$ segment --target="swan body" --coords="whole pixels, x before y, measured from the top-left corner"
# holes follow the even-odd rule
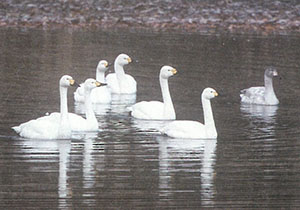
[[[200,124],[202,123],[196,121],[182,120],[177,120],[170,123],[164,127],[160,130],[161,133],[169,136],[174,138],[178,138],[201,139],[213,139],[217,138],[217,133],[213,117],[210,100],[211,99],[217,96],[218,94],[214,89],[210,88],[205,88],[201,96],[204,115],[204,124]]]
[[[94,113],[92,103],[91,93],[93,89],[106,85],[105,83],[101,83],[95,80],[96,79],[88,78],[84,83],[84,95],[85,111],[86,119],[78,115],[70,113],[69,115],[71,127],[72,131],[97,131],[98,129],[98,122]]]
[[[96,88],[101,86],[102,85],[106,85],[105,83],[101,83],[95,80],[95,79],[90,78],[85,81],[83,85],[84,89],[84,96],[85,114],[86,118],[84,118],[79,115],[72,113],[68,113],[69,122],[70,122],[71,131],[78,132],[94,131],[98,131],[98,122],[94,113],[93,108],[91,97],[91,91]],[[60,117],[60,113],[55,112],[49,115],[54,121],[58,121]]]
[[[16,131],[21,137],[35,139],[66,139],[71,137],[71,129],[68,112],[67,99],[67,90],[69,86],[74,86],[75,82],[71,76],[65,75],[61,77],[59,82],[60,96],[60,110],[59,117],[45,116],[35,119],[29,121],[21,124],[17,126],[11,128]]]
[[[172,120],[176,119],[176,116],[169,90],[168,81],[169,78],[177,73],[176,69],[170,66],[163,66],[160,71],[160,75],[159,77],[162,94],[163,100],[163,102],[157,101],[145,101],[139,102],[135,104],[130,108],[131,112],[131,114],[134,118],[152,120]]]
[[[278,105],[279,101],[276,96],[273,87],[272,79],[274,76],[278,76],[276,69],[272,68],[268,68],[265,70],[264,77],[264,87],[249,87],[251,88],[241,90],[240,95],[241,99],[241,103],[251,104],[266,105]]]
[[[128,55],[124,54],[120,54],[115,60],[114,65],[115,73],[108,74],[106,78],[107,83],[112,93],[117,94],[135,94],[137,90],[137,85],[135,80],[131,75],[125,74],[124,69],[124,65],[126,65],[132,62],[131,58]]]
[[[92,103],[96,103],[107,104],[111,103],[111,94],[110,89],[106,86],[99,86],[101,87],[94,88],[91,92],[91,99]],[[105,73],[108,69],[108,63],[106,60],[102,60],[100,61],[99,62],[96,71],[96,80],[102,83],[106,83],[105,77]],[[80,87],[78,87],[74,93],[74,99],[76,102],[80,102],[83,103],[85,99],[84,96],[84,84],[81,84]]]

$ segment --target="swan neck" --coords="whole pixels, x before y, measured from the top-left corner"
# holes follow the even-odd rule
[[[279,102],[275,94],[273,86],[272,78],[270,78],[266,76],[264,77],[265,89],[264,98],[266,103],[270,105],[275,105],[279,103]]]
[[[88,123],[94,123],[96,122],[97,124],[97,120],[94,112],[93,109],[91,97],[91,91],[89,90],[85,90],[85,99],[86,119]]]
[[[115,72],[118,79],[119,80],[123,78],[124,76],[125,78],[125,74],[123,66],[117,63],[119,62],[115,61],[114,66]]]
[[[213,116],[212,107],[211,109],[211,104],[210,100],[203,97],[202,98],[202,103],[204,115],[204,124],[207,129],[206,130],[211,134],[209,135],[213,135],[217,133],[216,131],[215,124]]]
[[[65,87],[61,87],[60,85],[60,112],[61,120],[67,120],[68,118],[68,112],[67,95],[67,88]]]
[[[169,89],[168,80],[160,77],[160,83],[162,95],[164,106],[164,114],[166,118],[174,119],[176,118],[175,113],[174,107],[173,104],[170,93]]]
[[[102,83],[103,83],[107,82],[105,80],[105,73],[101,71],[98,71],[97,69],[96,74],[96,80]]]
[[[265,75],[264,80],[265,88],[266,92],[274,92],[272,78],[270,78],[266,76]]]

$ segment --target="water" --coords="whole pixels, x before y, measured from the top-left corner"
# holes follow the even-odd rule
[[[72,209],[90,209],[94,208],[109,209],[196,209],[215,208],[230,209],[253,208],[270,209],[274,208],[293,209],[300,208],[300,175],[299,110],[300,80],[299,73],[300,36],[271,36],[267,37],[230,35],[171,34],[125,32],[83,31],[49,31],[1,29],[0,34],[0,86],[1,90],[0,115],[0,208],[5,209],[35,208]],[[106,59],[111,63],[120,52],[124,52],[131,56],[134,62],[126,67],[126,71],[137,79],[138,91],[136,98],[129,98],[126,105],[117,100],[110,106],[95,106],[101,131],[97,133],[87,133],[78,135],[77,139],[47,141],[24,139],[17,136],[10,127],[59,109],[58,80],[63,74],[70,74],[80,83],[88,77],[95,77],[95,69],[99,59]],[[178,119],[189,119],[203,122],[203,116],[200,100],[200,94],[205,87],[214,87],[221,95],[212,100],[214,115],[219,136],[217,140],[192,140],[172,139],[161,135],[153,128],[161,126],[162,122],[153,122],[131,119],[125,107],[133,101],[150,100],[161,100],[157,73],[162,65],[172,65],[178,70],[178,74],[169,80],[170,89]],[[268,66],[276,67],[281,77],[274,79],[275,90],[281,103],[279,107],[241,106],[239,102],[239,90],[252,86],[262,85],[264,68]],[[69,111],[82,113],[82,106],[73,103],[72,87],[69,91]]]

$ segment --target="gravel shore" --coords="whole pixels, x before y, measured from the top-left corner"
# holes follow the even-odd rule
[[[247,33],[270,34],[287,34],[300,32],[300,1],[296,0],[280,0],[282,1],[266,0],[261,1],[255,0],[152,0],[2,0],[0,3],[0,27],[38,27],[46,30],[61,27],[84,28],[103,28],[107,29],[114,28],[144,29],[157,31],[176,30],[188,32],[213,32],[220,31],[224,32]]]

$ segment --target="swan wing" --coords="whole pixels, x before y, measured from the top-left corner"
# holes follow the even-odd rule
[[[106,78],[106,81],[112,93],[123,94],[131,94],[136,93],[137,88],[137,84],[134,78],[130,75],[126,74],[124,79],[125,80],[121,81],[122,85],[122,90],[120,90],[119,83],[118,79],[117,78],[116,73],[110,73],[112,74],[108,74]]]
[[[123,88],[126,90],[122,90],[122,92],[128,94],[132,94],[137,92],[137,84],[135,79],[130,75],[126,74],[126,83],[125,87],[127,88]]]
[[[23,123],[18,126],[13,127],[13,128],[21,137],[35,139],[56,139],[60,137],[58,132],[59,130],[59,124],[54,121],[53,120],[50,116],[44,116],[39,118]]]
[[[68,115],[70,126],[72,131],[85,131],[87,128],[87,124],[86,119],[79,115],[72,113],[68,113]],[[45,117],[49,117],[49,121],[53,121],[51,122],[58,124],[60,123],[60,113],[56,112],[54,113],[52,113],[48,116]]]
[[[111,103],[111,94],[110,89],[105,86],[101,86],[103,87],[98,87],[92,90],[91,93],[91,98],[93,103],[101,103],[106,104]]]
[[[108,88],[110,89],[112,93],[120,93],[118,80],[117,79],[116,73],[110,73],[112,74],[108,74],[106,77],[106,80]]]
[[[131,113],[132,116],[139,119],[146,119],[157,120],[164,119],[163,112],[164,114],[164,105],[162,102],[156,101],[144,101],[134,104],[131,108],[132,112]]]
[[[263,104],[265,103],[264,99],[265,87],[252,87],[250,88],[241,90],[240,94],[241,100],[242,103],[257,104]]]
[[[168,124],[160,130],[161,133],[169,136],[173,138],[182,138],[201,139],[206,138],[206,135],[205,126],[199,122],[195,121],[183,120],[177,120]]]

